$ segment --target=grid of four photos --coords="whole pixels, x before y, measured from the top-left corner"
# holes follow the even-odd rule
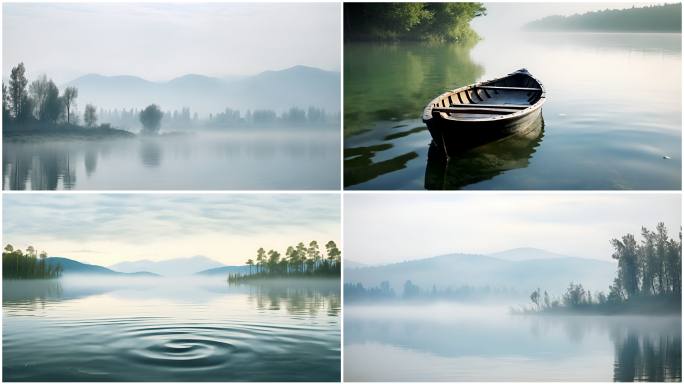
[[[3,2],[2,234],[3,238],[2,381],[271,382],[681,381],[682,76],[681,3],[276,2],[80,3]]]

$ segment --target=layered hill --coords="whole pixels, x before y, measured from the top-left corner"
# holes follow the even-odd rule
[[[228,77],[229,81],[214,77],[192,74],[176,78],[165,83],[152,82],[135,76],[105,76],[94,74],[82,76],[58,87],[76,86],[79,92],[78,101],[80,106],[90,103],[105,109],[142,109],[153,102],[166,111],[180,110],[184,107],[189,107],[192,113],[196,112],[202,117],[224,111],[228,108],[239,109],[244,116],[247,110],[268,109],[279,113],[292,107],[305,108],[312,106],[325,109],[329,112],[339,112],[341,103],[341,72],[326,71],[316,68],[301,66],[296,66],[291,68],[278,71],[268,71],[246,78]]]
[[[63,275],[74,274],[88,274],[109,275],[113,276],[118,275],[122,276],[126,275],[149,276],[160,276],[157,274],[143,271],[128,273],[119,272],[100,266],[82,263],[71,259],[58,257],[50,257],[46,259],[46,263],[53,265],[60,263],[64,269],[63,271]]]
[[[189,275],[209,269],[224,267],[224,264],[209,258],[201,255],[187,258],[178,258],[160,261],[156,262],[151,260],[141,260],[133,262],[128,261],[117,263],[108,267],[110,269],[118,272],[131,273],[145,271],[151,272],[165,276],[180,276]]]

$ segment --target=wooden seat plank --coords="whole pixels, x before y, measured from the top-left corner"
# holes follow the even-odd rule
[[[477,86],[474,88],[484,89],[499,90],[520,91],[542,91],[542,89],[540,88],[535,88],[515,87],[509,87],[489,86]]]
[[[465,113],[488,114],[505,114],[516,113],[522,110],[516,109],[490,108],[465,108],[443,107],[434,107],[431,112],[458,113]]]
[[[488,108],[521,109],[525,109],[532,106],[529,104],[491,104],[480,103],[476,104],[451,104],[450,107],[461,108]]]

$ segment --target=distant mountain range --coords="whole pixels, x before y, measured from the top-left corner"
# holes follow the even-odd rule
[[[128,261],[115,264],[108,267],[110,269],[117,272],[130,273],[145,271],[165,276],[179,276],[188,275],[214,268],[224,267],[226,265],[204,256],[198,255],[190,258],[178,258],[156,262],[149,260],[141,260],[133,262]]]
[[[606,292],[616,276],[617,263],[606,261],[563,256],[540,250],[522,248],[489,255],[455,254],[444,255],[425,259],[364,268],[349,268],[345,265],[344,283],[361,283],[367,287],[379,286],[382,281],[388,280],[393,288],[400,293],[405,282],[409,280],[425,289],[436,285],[438,289],[443,289],[465,285],[480,287],[488,285],[492,288],[512,287],[519,291],[529,291],[539,288],[558,295],[565,292],[570,283],[582,284],[593,292],[599,290]],[[540,257],[524,259],[524,254]]]
[[[249,266],[225,266],[224,264],[204,256],[199,255],[188,258],[178,258],[156,262],[149,260],[142,260],[134,262],[122,262],[106,267],[82,263],[71,259],[58,257],[51,257],[46,259],[48,264],[56,264],[59,262],[64,268],[63,275],[76,274],[80,274],[134,276],[176,276],[199,275],[228,275],[228,273],[249,273]],[[252,272],[256,272],[255,267],[252,267]]]
[[[46,263],[53,265],[60,263],[64,269],[63,272],[64,275],[73,274],[89,274],[112,275],[126,275],[149,276],[160,276],[157,274],[143,271],[128,273],[119,272],[100,266],[82,263],[71,259],[58,257],[50,257],[46,259]]]
[[[325,108],[327,112],[339,112],[341,108],[341,72],[326,71],[316,68],[301,66],[296,66],[291,68],[278,71],[266,71],[250,77],[232,76],[221,78],[190,74],[173,79],[165,83],[152,82],[135,76],[104,76],[96,74],[90,74],[79,77],[65,84],[59,85],[60,91],[69,86],[77,86],[79,94],[77,100],[81,111],[88,102],[104,109],[142,109],[153,103],[157,104],[165,111],[180,111],[184,107],[189,107],[193,115],[196,111],[202,117],[224,111],[228,108],[239,109],[243,117],[247,110],[266,109],[273,110],[278,114],[292,107],[307,109],[311,106]]]

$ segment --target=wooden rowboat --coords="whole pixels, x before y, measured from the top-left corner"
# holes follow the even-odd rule
[[[505,138],[517,133],[522,133],[533,128],[533,123],[541,113],[541,108],[546,99],[546,92],[542,83],[523,68],[506,76],[467,86],[444,93],[429,103],[424,111],[423,118],[441,155],[447,159],[462,151]]]

